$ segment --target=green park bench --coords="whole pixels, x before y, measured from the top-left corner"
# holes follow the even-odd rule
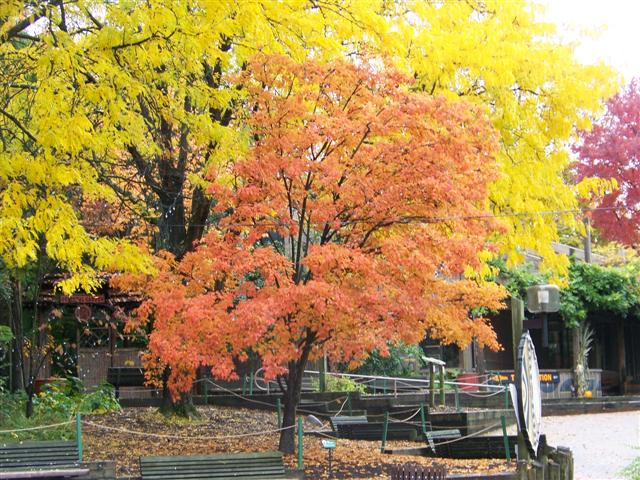
[[[424,432],[423,430],[423,435],[432,451],[435,453],[436,449],[435,441],[444,441],[456,439],[461,438],[461,433],[459,429],[455,429],[433,430],[431,422],[426,422],[426,427]]]
[[[33,442],[9,443],[0,444],[0,479],[45,478],[50,479],[78,477],[89,473],[89,469],[84,467],[80,464],[78,446],[75,441],[35,441]]]
[[[352,424],[359,424],[368,423],[367,415],[359,415],[349,416],[345,415],[343,416],[334,416],[329,418],[333,431],[337,433],[339,425]]]
[[[384,429],[384,422],[368,422],[367,416],[335,416],[330,418],[331,425],[339,438],[358,440],[379,440],[382,438]],[[420,428],[420,424],[406,423],[389,423],[387,427],[387,439],[404,440],[414,440],[419,436]]]
[[[218,479],[278,479],[282,480],[300,478],[298,472],[288,471],[284,468],[282,453],[278,452],[260,452],[258,453],[248,453],[209,455],[177,456],[156,456],[140,458],[140,470],[142,480],[152,480],[156,479],[169,480],[176,480],[188,478],[190,480]]]

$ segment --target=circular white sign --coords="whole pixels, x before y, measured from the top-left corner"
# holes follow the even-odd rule
[[[542,405],[538,363],[533,342],[527,330],[521,337],[518,350],[518,357],[516,373],[516,387],[518,390],[518,412],[520,419],[520,424],[524,437],[532,455],[537,456],[538,445],[541,431]]]

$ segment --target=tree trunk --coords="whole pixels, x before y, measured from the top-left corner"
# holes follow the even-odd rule
[[[279,450],[286,454],[292,454],[295,450],[295,436],[296,410],[301,398],[302,375],[306,366],[306,361],[303,362],[290,362],[286,390],[283,395],[283,421],[279,444]]]
[[[167,366],[163,372],[162,385],[163,383],[161,405],[159,410],[164,416],[169,417],[197,418],[199,415],[193,403],[193,398],[191,394],[184,394],[182,398],[178,400],[174,400],[168,387],[168,381],[170,373],[170,367]]]

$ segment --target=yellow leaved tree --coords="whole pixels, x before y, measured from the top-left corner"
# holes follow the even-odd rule
[[[601,113],[604,99],[613,94],[619,82],[619,76],[606,65],[582,65],[574,56],[574,45],[561,44],[554,25],[540,21],[541,8],[530,0],[443,1],[415,0],[398,7],[399,20],[396,29],[404,38],[402,59],[415,74],[420,90],[462,98],[485,105],[494,125],[501,134],[499,158],[502,174],[491,186],[490,201],[494,214],[502,216],[509,230],[497,240],[501,251],[511,254],[511,260],[520,261],[525,248],[537,251],[544,259],[543,266],[559,274],[566,273],[567,259],[554,253],[550,242],[559,240],[559,229],[582,232],[582,217],[577,211],[580,197],[613,186],[609,183],[588,181],[576,187],[567,171],[572,162],[568,147],[575,137],[577,128],[587,128],[593,116]],[[534,216],[521,213],[538,212]]]

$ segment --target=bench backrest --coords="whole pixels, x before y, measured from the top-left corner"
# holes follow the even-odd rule
[[[147,457],[140,457],[140,469],[142,479],[152,479],[175,480],[187,478],[191,480],[225,478],[245,479],[268,478],[281,478],[286,475],[281,452],[261,452],[259,453],[247,453],[216,455],[210,455]]]
[[[369,423],[349,423],[337,425],[337,433],[339,438],[367,440],[381,440],[384,429],[384,423],[380,422],[373,422]],[[387,426],[387,439],[398,439],[415,440],[419,434],[420,426],[416,424],[402,423],[389,423]]]
[[[126,387],[143,386],[145,382],[145,377],[142,368],[138,367],[109,367],[107,371],[107,382],[110,383],[116,387],[120,387],[122,386]]]
[[[338,425],[353,424],[359,424],[368,423],[368,418],[364,415],[359,416],[334,416],[329,419],[333,430],[337,432]]]
[[[9,443],[0,444],[0,471],[22,470],[29,469],[44,468],[54,466],[73,466],[78,464],[78,449],[75,441],[39,441],[35,442]]]

